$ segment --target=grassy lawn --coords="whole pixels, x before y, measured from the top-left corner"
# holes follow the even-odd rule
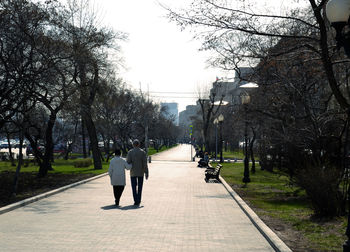
[[[52,166],[53,170],[48,172],[47,176],[43,178],[37,178],[39,167],[31,162],[27,165],[22,165],[19,177],[16,195],[12,195],[14,182],[16,167],[12,166],[10,162],[0,162],[0,207],[52,190],[100,174],[105,173],[108,169],[108,165],[105,161],[103,164],[103,169],[99,170],[95,170],[92,165],[88,167],[80,168],[74,167],[73,162],[75,160],[70,160],[56,159]]]
[[[54,163],[52,164],[53,170],[48,173],[55,174],[59,173],[70,174],[94,174],[96,175],[101,174],[107,171],[108,169],[108,163],[104,162],[103,163],[103,169],[99,170],[95,170],[92,165],[88,167],[80,168],[75,168],[73,164],[74,160],[70,159],[66,160],[62,159],[56,159]],[[11,166],[11,162],[0,162],[0,173],[3,172],[15,172],[16,170],[16,166]],[[23,164],[21,167],[21,172],[38,172],[39,168],[36,164],[35,166],[31,161],[27,167],[26,168]]]
[[[232,159],[232,160],[236,158],[239,159],[244,159],[244,155],[243,150],[239,149],[241,150],[233,151],[228,151],[230,150],[224,151],[223,149],[223,157],[226,159]]]
[[[304,191],[297,187],[290,185],[287,177],[280,173],[271,173],[264,171],[261,171],[258,166],[255,174],[250,174],[251,182],[246,187],[242,181],[244,165],[241,163],[224,163],[221,174],[227,183],[231,185],[236,192],[244,199],[265,222],[269,225],[268,221],[264,220],[276,220],[279,222],[284,223],[292,229],[302,234],[304,240],[306,251],[342,251],[342,245],[346,239],[345,232],[347,221],[345,217],[338,218],[333,220],[313,220],[311,217],[313,213]],[[293,249],[298,249],[298,245],[285,243]],[[272,221],[270,226],[273,228],[274,221]]]

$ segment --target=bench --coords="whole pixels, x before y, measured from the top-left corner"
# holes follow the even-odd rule
[[[208,162],[207,169],[206,168],[205,172],[210,171],[216,170],[214,169],[216,168],[211,165],[211,162]]]
[[[209,180],[209,179],[213,178],[219,181],[220,181],[219,177],[221,168],[223,167],[221,166],[223,165],[219,164],[214,168],[215,167],[210,167],[206,169],[205,174],[205,181],[208,182]]]
[[[198,161],[198,167],[208,167],[209,166],[209,162],[205,162],[205,161],[201,159],[202,160]]]

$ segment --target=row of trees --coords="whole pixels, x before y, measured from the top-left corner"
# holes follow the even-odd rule
[[[198,36],[204,40],[203,48],[217,52],[211,63],[228,70],[238,70],[238,64],[252,65],[254,72],[248,79],[259,84],[259,88],[249,91],[250,103],[239,108],[225,107],[227,115],[224,124],[224,132],[235,132],[225,135],[225,139],[236,140],[237,133],[241,134],[247,120],[250,139],[257,138],[259,155],[262,166],[272,170],[274,166],[286,172],[292,181],[304,188],[312,203],[316,216],[336,216],[344,213],[348,187],[349,125],[350,92],[349,85],[349,60],[345,58],[343,52],[336,49],[334,38],[334,33],[324,15],[326,0],[318,0],[298,1],[299,4],[284,15],[275,15],[259,8],[251,9],[251,0],[230,2],[217,0],[194,0],[191,5],[191,9],[174,11],[169,9],[169,18],[183,27],[198,27]]]
[[[158,105],[126,87],[122,80],[117,78],[116,66],[108,60],[108,52],[112,50],[119,52],[119,42],[126,39],[126,34],[97,26],[95,14],[89,11],[89,2],[70,0],[65,6],[54,0],[41,2],[27,0],[2,0],[0,5],[0,130],[10,137],[18,137],[20,141],[20,159],[22,159],[22,146],[25,139],[30,143],[39,166],[39,177],[44,177],[52,167],[54,144],[63,142],[67,153],[80,138],[82,146],[87,142],[83,139],[88,138],[95,169],[102,169],[101,155],[99,144],[102,138],[108,149],[111,142],[126,150],[131,138],[144,138],[146,127],[150,137],[158,139],[174,139],[176,128],[160,109]],[[21,165],[20,161],[17,169],[18,173]]]

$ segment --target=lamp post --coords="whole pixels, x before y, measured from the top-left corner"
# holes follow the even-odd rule
[[[191,147],[191,159],[189,160],[194,161],[195,161],[195,157],[194,157],[192,152],[193,150],[193,142],[192,138],[193,130],[193,125],[190,125],[190,134],[189,132]]]
[[[218,119],[218,120],[220,127],[220,163],[223,163],[223,159],[222,146],[222,125],[224,120],[224,116],[221,114],[220,114],[217,119]]]
[[[246,91],[242,91],[241,95],[240,93],[241,101],[242,105],[243,103],[245,114],[245,135],[244,133],[245,140],[245,148],[244,169],[244,173],[243,182],[246,183],[250,182],[249,171],[249,167],[248,148],[248,143],[247,124],[247,104],[250,103],[250,96]],[[260,86],[256,83],[250,82],[239,86],[240,88],[245,89],[254,89],[259,87]]]
[[[348,57],[350,57],[350,33],[349,29],[345,29],[344,30],[345,26],[350,26],[349,22],[350,10],[350,0],[330,0],[326,6],[326,14],[327,18],[330,22],[332,27],[334,27],[336,31],[336,36],[335,38],[337,42],[337,47],[339,50],[342,46],[345,52]]]
[[[251,180],[250,181],[249,168],[248,149],[248,145],[247,126],[247,109],[246,107],[247,105],[250,101],[250,97],[247,93],[243,92],[242,94],[241,92],[241,101],[244,107],[245,115],[245,122],[244,141],[245,141],[244,146],[245,157],[244,158],[244,176],[242,181],[245,183],[249,183]]]
[[[350,4],[350,0],[329,0],[326,6],[326,14],[327,18],[330,22],[332,27],[334,27],[336,31],[336,35],[335,39],[336,39],[338,51],[343,46],[346,56],[350,58]],[[348,239],[343,245],[343,252],[350,252],[350,210],[349,208],[348,217],[348,221],[346,231],[345,233]],[[348,202],[350,198],[350,187],[348,187]]]
[[[217,158],[218,147],[217,134],[217,125],[219,122],[217,118],[215,118],[213,124],[214,122],[215,128],[215,142],[216,146],[215,155],[215,162]]]

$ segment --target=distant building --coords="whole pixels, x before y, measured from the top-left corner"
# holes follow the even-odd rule
[[[220,101],[221,97],[224,101],[228,102],[232,104],[240,104],[239,95],[242,91],[241,86],[245,84],[249,83],[249,76],[252,72],[253,69],[248,67],[241,67],[243,68],[239,68],[239,70],[235,72],[235,76],[233,78],[221,79],[217,79],[213,84],[213,86],[210,91],[211,95],[215,95],[215,101]]]
[[[174,119],[174,123],[175,125],[179,125],[178,105],[178,103],[161,103],[161,108],[166,108],[166,112],[165,116],[170,119]]]
[[[189,125],[193,124],[192,119],[192,118],[197,117],[200,111],[200,107],[196,105],[188,105],[187,107],[186,105],[186,110],[180,112],[179,115],[179,125],[188,128],[189,126]]]

